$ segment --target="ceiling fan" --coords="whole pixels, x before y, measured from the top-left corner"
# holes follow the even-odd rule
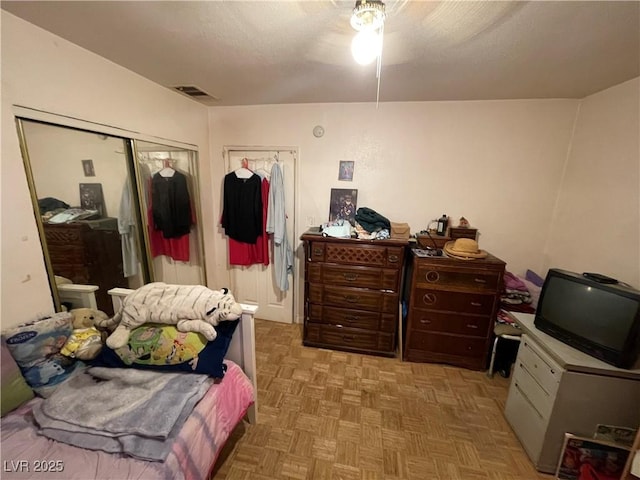
[[[516,1],[496,2],[492,0],[469,1],[421,1],[399,0],[366,0],[367,4],[383,3],[385,15],[383,49],[383,67],[418,62],[431,52],[438,52],[444,49],[457,47],[471,39],[496,27],[517,10],[523,7],[527,2]],[[323,15],[329,20],[315,42],[309,46],[306,56],[308,60],[334,65],[346,66],[354,65],[351,47],[356,31],[351,23],[351,17],[362,1],[348,2],[332,0],[324,2],[298,2],[302,13],[308,15]]]

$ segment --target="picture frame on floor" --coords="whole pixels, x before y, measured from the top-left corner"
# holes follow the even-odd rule
[[[566,433],[557,468],[555,478],[559,480],[584,480],[588,479],[611,480],[621,480],[623,471],[630,452],[630,448],[614,443],[590,438],[582,437]]]

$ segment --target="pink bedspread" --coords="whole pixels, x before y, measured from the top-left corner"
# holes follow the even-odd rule
[[[2,464],[0,479],[42,479],[55,480],[72,479],[85,480],[94,479],[117,480],[132,479],[149,480],[172,479],[179,480],[206,479],[211,468],[232,431],[254,401],[254,394],[251,382],[236,363],[226,360],[228,367],[227,373],[221,383],[211,387],[189,416],[173,446],[172,450],[165,462],[146,462],[121,455],[83,449],[51,440],[36,433],[36,428],[29,418],[32,404],[44,400],[36,398],[5,417],[1,420],[1,453]]]

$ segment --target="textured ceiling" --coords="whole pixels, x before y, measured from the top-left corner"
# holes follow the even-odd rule
[[[376,99],[375,65],[361,67],[350,57],[350,43],[354,33],[348,22],[355,1],[197,1],[105,1],[2,1],[1,8],[164,86],[194,85],[219,100],[206,102],[211,105],[239,105],[338,102],[370,102]],[[389,0],[387,4],[380,101],[470,100],[528,98],[580,98],[640,75],[640,2],[592,1],[473,2]]]

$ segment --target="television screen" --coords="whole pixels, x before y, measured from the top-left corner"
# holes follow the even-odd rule
[[[626,287],[601,283],[578,274],[557,269],[550,269],[542,289],[535,320],[536,327],[570,345],[606,362],[622,368],[630,368],[638,353],[638,338],[640,326],[640,292]]]

